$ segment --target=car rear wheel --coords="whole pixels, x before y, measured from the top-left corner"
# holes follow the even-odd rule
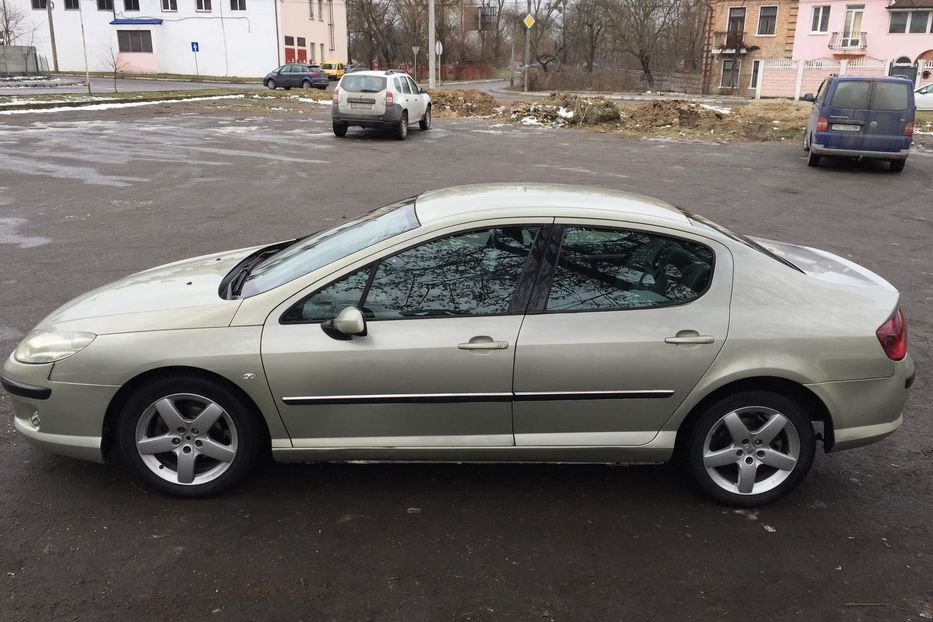
[[[807,161],[809,167],[819,167],[821,160],[821,156],[815,154],[811,148],[808,153],[808,157]]]
[[[407,138],[408,130],[408,116],[407,111],[403,111],[400,121],[396,124],[395,129],[395,135],[396,139],[400,140],[404,140]]]
[[[906,163],[906,159],[899,160],[890,160],[890,171],[899,173],[903,171]]]
[[[221,384],[207,379],[184,377],[171,377],[161,379],[143,386],[126,402],[119,418],[117,429],[119,447],[124,460],[136,476],[152,489],[176,496],[192,497],[214,494],[228,489],[243,479],[254,467],[265,435],[259,417],[229,389]]]
[[[815,435],[811,421],[804,409],[785,395],[762,391],[748,391],[729,396],[715,403],[702,413],[689,430],[686,448],[687,467],[692,477],[706,494],[721,503],[749,507],[767,504],[790,492],[804,479],[812,464],[815,451]]]
[[[310,80],[304,80],[301,85],[302,89],[309,89],[313,86]]]
[[[803,133],[803,147],[804,151],[809,152],[810,148],[809,132],[806,128]]]
[[[271,90],[277,89],[276,88],[276,84],[274,80],[270,79],[266,81],[266,86]]]
[[[347,134],[348,128],[348,124],[333,122],[332,125],[335,136],[339,137],[343,137]]]
[[[426,110],[426,111],[423,117],[419,122],[419,126],[421,130],[425,131],[431,129],[432,119],[432,113],[430,105]]]

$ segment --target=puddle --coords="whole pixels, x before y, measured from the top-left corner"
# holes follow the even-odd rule
[[[32,248],[48,244],[51,240],[44,237],[20,235],[17,230],[29,222],[23,218],[0,218],[0,245],[5,244],[13,244],[17,245],[21,248]]]

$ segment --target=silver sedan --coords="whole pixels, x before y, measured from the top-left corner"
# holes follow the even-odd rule
[[[512,461],[654,463],[677,458],[703,491],[720,502],[749,506],[771,502],[800,484],[812,464],[818,441],[829,452],[880,441],[898,428],[914,373],[898,292],[882,278],[847,260],[816,249],[738,235],[694,214],[648,198],[613,191],[548,185],[484,185],[435,191],[388,205],[340,226],[296,240],[189,259],[131,275],[64,304],[30,332],[3,366],[2,383],[13,399],[16,430],[28,440],[55,453],[98,462],[116,454],[148,486],[174,495],[195,496],[226,490],[246,476],[264,451],[283,461]]]

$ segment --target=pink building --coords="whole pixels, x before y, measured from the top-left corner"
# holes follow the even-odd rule
[[[793,49],[793,59],[806,61],[824,58],[839,60],[876,59],[898,65],[914,65],[918,60],[933,61],[933,0],[866,0],[844,1],[822,0],[800,0]]]

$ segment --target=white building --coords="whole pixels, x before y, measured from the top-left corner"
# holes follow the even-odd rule
[[[291,57],[298,39],[311,51],[306,57],[321,63],[323,54],[329,60],[346,61],[347,47],[345,3],[335,5],[332,0],[53,0],[52,14],[59,71],[83,71],[85,67],[81,31],[83,21],[89,71],[112,71],[115,61],[121,72],[255,77],[264,75],[285,61],[287,51]],[[53,67],[52,43],[45,0],[4,0],[10,6],[17,7],[29,14],[18,43],[34,45]],[[286,13],[295,14],[294,4],[301,4],[302,20],[285,19]]]

